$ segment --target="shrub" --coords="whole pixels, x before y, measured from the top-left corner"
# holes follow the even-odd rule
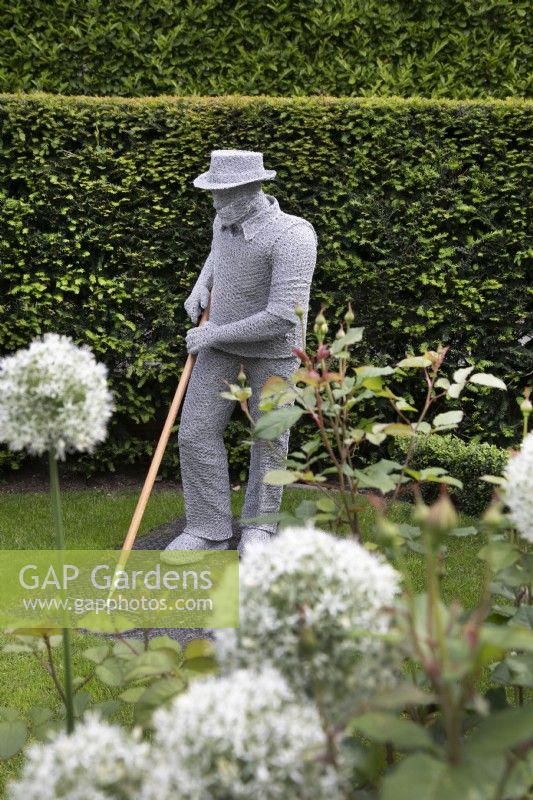
[[[466,443],[453,434],[417,437],[414,452],[410,461],[410,466],[417,471],[431,466],[444,468],[452,476],[462,481],[463,489],[448,487],[464,513],[474,516],[480,516],[490,501],[494,486],[479,479],[484,474],[502,475],[508,459],[505,451],[487,443]],[[393,457],[401,461],[404,457],[410,444],[410,439],[396,439],[393,446]],[[439,485],[426,483],[422,485],[422,494],[426,502],[434,502],[439,492]]]
[[[530,86],[527,0],[427,0],[423,3],[388,0],[304,0],[265,2],[238,0],[229,6],[226,0],[197,0],[188,3],[169,0],[116,0],[112,3],[81,3],[76,0],[35,0],[31,3],[15,0],[0,7],[0,28],[5,31],[0,52],[0,91],[46,91],[65,94],[134,96],[168,94],[373,95],[411,95],[463,97],[526,95]]]

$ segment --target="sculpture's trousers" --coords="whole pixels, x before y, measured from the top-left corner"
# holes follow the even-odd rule
[[[299,367],[299,359],[293,355],[287,358],[254,358],[235,355],[213,348],[205,348],[199,352],[190,378],[182,409],[178,438],[186,517],[185,532],[211,540],[223,540],[232,537],[231,491],[228,468],[228,461],[223,435],[237,403],[221,397],[219,392],[228,390],[228,383],[235,383],[242,363],[252,395],[247,404],[254,422],[261,413],[258,408],[261,387],[270,376],[277,375],[287,378]],[[267,470],[283,468],[287,452],[290,432],[286,431],[274,441],[255,440],[251,448],[249,475],[241,517],[254,517],[279,511],[283,487],[270,485],[262,481]],[[274,533],[277,527],[275,523],[261,523],[252,526]]]

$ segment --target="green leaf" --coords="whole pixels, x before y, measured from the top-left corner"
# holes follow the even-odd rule
[[[521,686],[525,688],[533,688],[533,653],[507,656],[492,672],[492,679],[503,683],[509,685]]]
[[[91,697],[89,693],[85,691],[79,691],[75,693],[73,701],[74,708],[74,712],[77,717],[81,717],[87,708],[91,700]]]
[[[145,691],[146,687],[142,685],[131,687],[122,692],[119,696],[124,702],[129,703],[136,703]]]
[[[510,619],[509,624],[524,627],[533,632],[533,605],[522,605]]]
[[[26,741],[28,734],[27,726],[20,720],[7,721],[0,722],[0,759],[9,759],[22,749]]]
[[[520,558],[520,554],[514,546],[510,543],[502,541],[493,541],[481,548],[478,554],[478,558],[487,562],[493,572],[497,572],[515,563]]]
[[[426,754],[413,754],[402,761],[391,774],[387,776],[383,782],[380,800],[471,800],[485,800],[488,796],[484,794],[471,794],[471,790],[476,787],[475,777],[469,777],[468,773],[450,768],[444,763]]]
[[[328,497],[320,497],[316,502],[316,507],[320,510],[326,513],[332,513],[336,511],[336,507],[335,503],[332,498]]]
[[[117,700],[109,699],[91,705],[90,710],[98,712],[103,718],[108,718],[115,713],[121,708],[121,704]]]
[[[383,430],[387,435],[405,437],[411,437],[415,435],[415,431],[411,425],[402,423],[392,423],[387,425]]]
[[[163,674],[174,671],[181,663],[180,656],[174,650],[162,649],[155,651],[148,651],[137,657],[134,663],[127,672],[125,677],[127,681],[131,681]]]
[[[353,344],[360,342],[363,336],[364,327],[350,328],[343,336],[333,342],[330,349],[332,355],[339,355],[342,350]]]
[[[266,473],[263,478],[263,482],[272,485],[279,485],[277,486],[287,485],[295,482],[298,478],[300,473],[284,469],[280,469],[278,470],[271,470]]]
[[[118,661],[114,658],[110,658],[97,666],[95,672],[102,682],[109,686],[119,687],[123,685],[124,679],[122,669]]]
[[[533,705],[527,705],[517,708],[512,708],[496,713],[485,719],[471,732],[465,744],[465,751],[469,756],[478,755],[486,759],[492,754],[498,754],[507,752],[520,744],[533,739]]]
[[[376,367],[369,365],[362,365],[364,366],[356,367],[354,370],[359,378],[362,379],[368,377],[381,376],[394,374],[395,372],[394,368],[390,367]]]
[[[83,651],[83,655],[88,659],[98,664],[102,663],[106,659],[109,654],[109,647],[106,645],[101,645],[95,647],[89,648]]]
[[[506,384],[499,378],[491,374],[480,373],[476,373],[470,377],[469,382],[472,383],[486,386],[503,390],[507,390]]]
[[[465,385],[464,383],[454,383],[447,389],[447,397],[451,399],[457,399],[460,395]]]
[[[503,625],[493,625],[485,624],[481,629],[480,635],[481,641],[504,651],[517,650],[529,652],[533,653],[533,633],[523,626]]]
[[[373,741],[384,743],[389,742],[400,750],[423,749],[435,751],[439,749],[425,728],[407,719],[382,712],[371,712],[358,717],[351,721],[350,726],[351,730],[359,732]]]
[[[496,485],[501,486],[505,486],[507,481],[503,477],[491,475],[486,475],[479,476],[479,480],[483,480],[485,482]]]
[[[384,494],[394,490],[397,485],[397,481],[384,469],[379,469],[379,461],[378,464],[372,465],[364,470],[353,470],[354,475],[358,480],[362,488],[375,488],[379,490]]]
[[[146,688],[144,690],[137,702],[136,716],[137,720],[144,719],[155,709],[166,703],[185,688],[185,684],[181,679],[175,678],[163,678],[156,681]]]
[[[478,531],[476,527],[470,526],[468,527],[456,528],[451,531],[450,534],[451,535],[459,538],[472,536],[477,535]]]
[[[401,368],[422,368],[430,366],[432,364],[431,360],[423,356],[411,356],[413,357],[408,357],[398,362],[397,366]]]
[[[187,644],[184,655],[185,661],[200,658],[214,657],[215,649],[212,641],[205,639],[194,639]]]
[[[455,371],[453,375],[453,380],[458,384],[464,384],[469,376],[475,368],[474,366],[470,366],[465,368],[461,368]]]
[[[149,651],[157,651],[162,649],[175,651],[180,657],[182,653],[182,648],[179,642],[167,635],[161,635],[150,639],[148,647]]]
[[[452,427],[460,423],[464,415],[462,410],[453,410],[451,411],[442,413],[436,416],[433,421],[433,425],[438,428],[448,427]]]
[[[304,413],[303,409],[295,406],[275,409],[260,416],[255,425],[254,431],[254,435],[262,439],[271,440],[279,437],[282,433],[290,428]]]
[[[395,688],[387,691],[381,691],[372,701],[375,706],[381,710],[388,711],[396,710],[401,711],[407,706],[427,705],[435,702],[435,696],[427,692],[412,684],[398,684]]]
[[[435,385],[434,383],[435,388],[441,388],[448,389],[450,386],[450,382],[447,378],[443,377],[436,379]]]
[[[50,708],[37,706],[29,710],[28,715],[31,721],[31,732],[33,737],[40,740],[44,740],[48,732],[55,727],[62,723],[58,720],[54,718],[54,714]]]

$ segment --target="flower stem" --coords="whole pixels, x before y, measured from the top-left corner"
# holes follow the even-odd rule
[[[50,490],[57,550],[61,555],[65,548],[60,494],[57,461],[53,452],[49,450]],[[72,666],[70,632],[69,628],[63,628],[62,633],[63,640],[64,686],[67,732],[72,733],[74,729],[74,708],[73,699],[74,695],[73,686]]]

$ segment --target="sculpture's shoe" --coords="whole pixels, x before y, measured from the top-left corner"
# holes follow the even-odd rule
[[[168,550],[224,550],[229,549],[231,539],[221,540],[213,540],[207,539],[190,534],[184,532],[169,543],[165,549]]]
[[[245,528],[242,533],[242,535],[237,549],[241,555],[244,555],[248,547],[258,543],[264,543],[269,542],[274,538],[275,534],[258,528]]]

